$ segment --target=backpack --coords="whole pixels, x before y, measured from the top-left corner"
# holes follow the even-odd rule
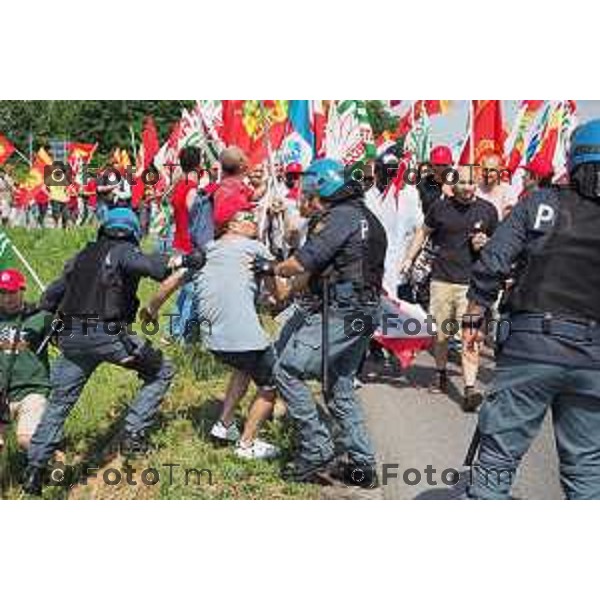
[[[214,237],[213,204],[211,196],[200,190],[196,195],[189,211],[189,232],[194,249],[203,250],[208,242],[212,241]]]

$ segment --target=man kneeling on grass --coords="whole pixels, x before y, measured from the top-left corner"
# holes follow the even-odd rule
[[[0,403],[0,451],[4,445],[3,430],[11,419],[15,419],[17,443],[20,449],[24,451],[28,449],[32,436],[42,417],[50,389],[49,369],[47,347],[42,343],[50,325],[50,314],[24,303],[25,277],[17,270],[8,269],[0,271],[0,373],[2,384]]]
[[[272,413],[276,396],[272,372],[275,361],[275,353],[268,336],[261,325],[256,307],[259,286],[253,265],[257,259],[271,260],[272,256],[264,245],[257,240],[258,229],[252,205],[242,196],[229,196],[226,202],[215,204],[214,217],[217,239],[206,246],[206,264],[194,278],[194,295],[198,306],[199,326],[205,346],[220,360],[234,369],[228,385],[220,417],[211,430],[211,436],[218,441],[236,443],[236,455],[243,458],[256,459],[268,459],[278,456],[278,448],[256,437],[260,426]],[[237,406],[246,393],[251,379],[257,387],[257,394],[241,434],[234,420],[234,414]],[[161,304],[174,289],[183,282],[185,275],[181,274],[164,282],[162,288],[146,309],[147,317],[155,319]]]

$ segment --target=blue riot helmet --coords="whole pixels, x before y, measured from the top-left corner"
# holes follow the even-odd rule
[[[327,158],[314,160],[303,175],[302,190],[305,195],[317,195],[324,199],[332,198],[344,188],[346,183],[344,166],[341,162]]]
[[[105,233],[108,232],[119,234],[126,236],[133,236],[138,243],[142,236],[141,228],[139,220],[134,211],[130,208],[122,207],[118,207],[107,211],[103,220],[100,231]]]
[[[592,120],[576,128],[571,137],[568,161],[568,169],[570,176],[571,184],[575,186],[578,193],[586,197],[597,201],[600,197],[600,120]]]
[[[571,137],[568,164],[568,169],[570,173],[579,166],[584,164],[595,163],[600,163],[600,120],[592,120],[576,128]]]

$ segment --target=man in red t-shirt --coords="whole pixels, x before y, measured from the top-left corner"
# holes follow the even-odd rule
[[[175,185],[171,199],[173,211],[174,229],[173,249],[179,253],[190,254],[193,249],[192,239],[190,229],[190,211],[198,190],[201,159],[200,149],[196,147],[186,147],[181,150],[179,160],[183,175]],[[171,334],[180,341],[185,341],[190,333],[187,326],[195,321],[195,316],[191,282],[187,282],[180,290],[176,303],[178,317],[171,322]]]
[[[41,186],[34,195],[34,199],[37,209],[37,220],[39,228],[43,228],[48,209],[50,196],[45,186]]]
[[[197,192],[201,159],[201,154],[199,148],[193,147],[186,147],[181,150],[179,158],[183,176],[175,185],[171,199],[175,229],[174,234],[173,246],[175,250],[184,254],[188,254],[193,250],[190,232],[190,210]]]

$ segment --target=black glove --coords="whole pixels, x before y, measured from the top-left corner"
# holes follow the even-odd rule
[[[200,270],[205,265],[206,261],[206,256],[204,252],[200,250],[195,250],[194,252],[188,255],[184,255],[182,258],[182,267],[191,270]]]
[[[256,274],[260,276],[274,276],[274,269],[276,262],[257,256],[253,262],[253,269]]]

